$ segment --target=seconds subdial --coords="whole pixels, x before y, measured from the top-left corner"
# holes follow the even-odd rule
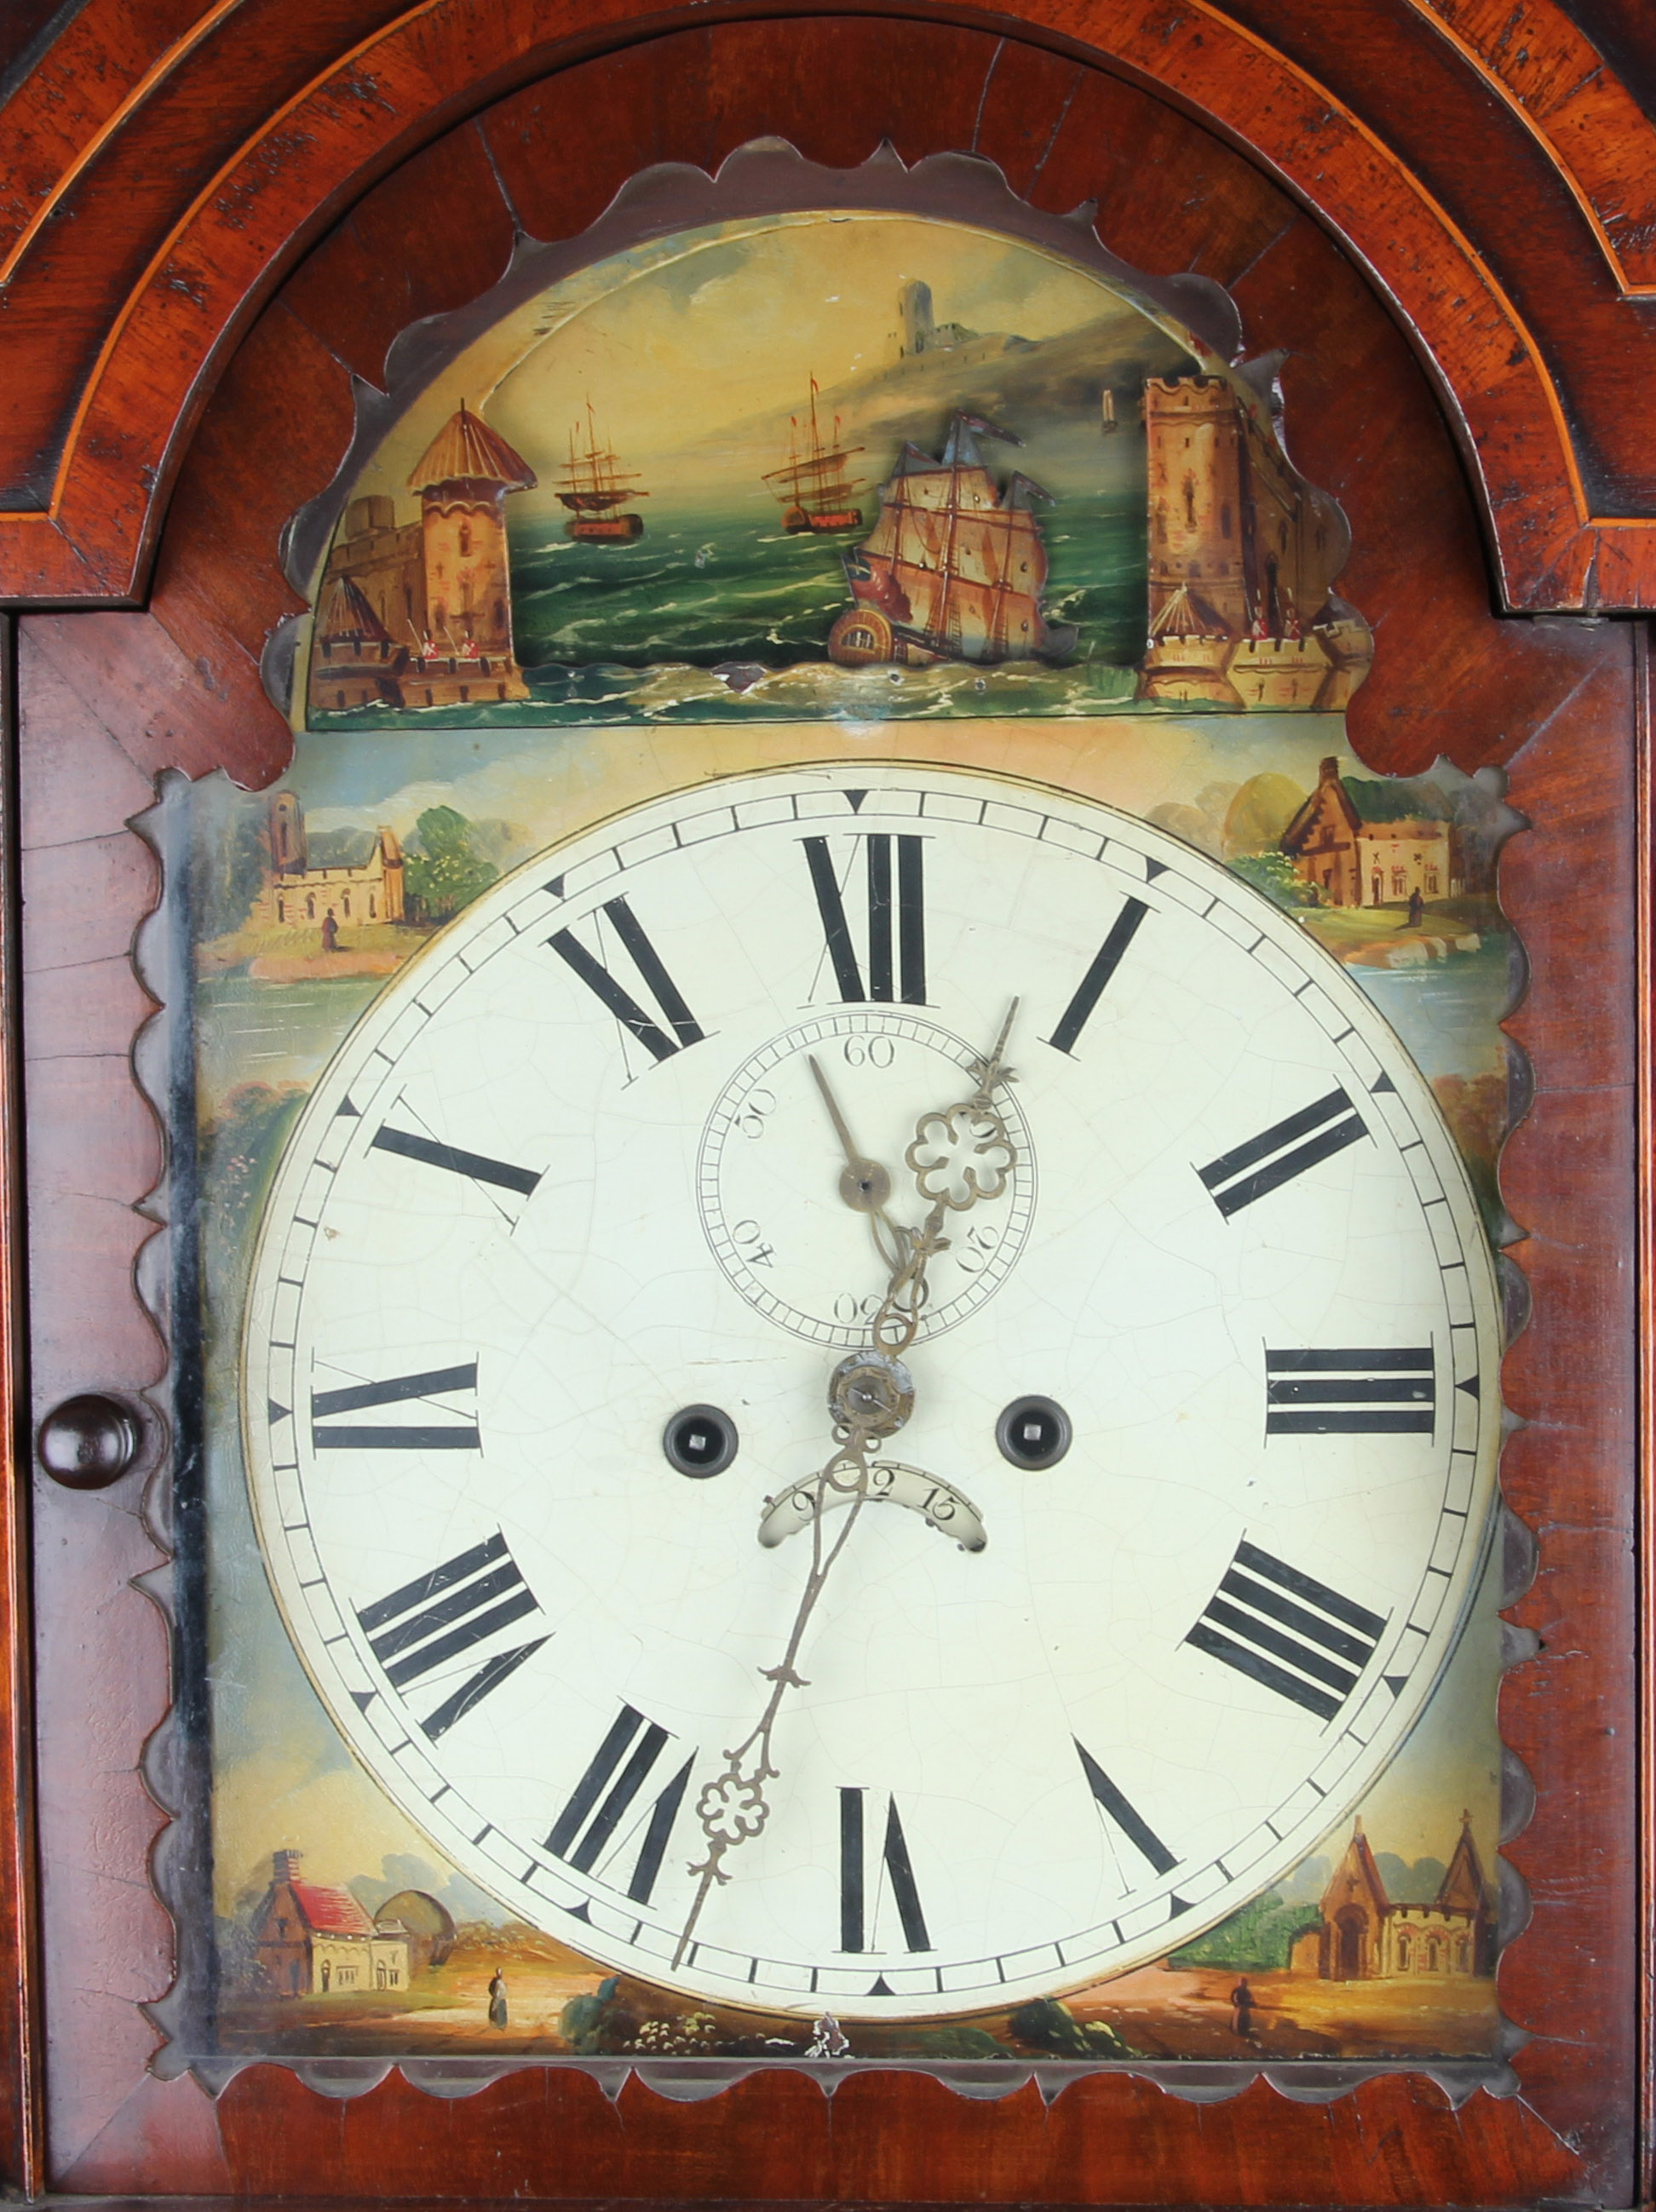
[[[710,1246],[726,1276],[751,1306],[788,1332],[823,1346],[861,1347],[880,1300],[868,1291],[868,1219],[846,1205],[811,1059],[826,1067],[859,1141],[894,1170],[893,1212],[925,1211],[904,1163],[919,1113],[954,1094],[966,1100],[977,1085],[983,1050],[917,1013],[862,1006],[828,1012],[797,1024],[752,1054],[721,1091],[704,1127],[697,1164],[698,1207]],[[995,1101],[1018,1156],[992,1214],[977,1208],[948,1224],[949,1243],[929,1263],[916,1341],[935,1339],[977,1310],[1007,1279],[1026,1241],[1033,1218],[1037,1179],[1031,1134],[1011,1085],[1000,1086]]]

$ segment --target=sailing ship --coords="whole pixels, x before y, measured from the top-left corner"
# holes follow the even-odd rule
[[[1052,496],[1021,472],[1014,472],[1002,495],[979,452],[978,437],[1018,446],[1021,440],[971,415],[955,414],[941,459],[905,444],[892,477],[880,489],[880,512],[869,538],[843,558],[855,605],[838,617],[827,640],[830,659],[844,666],[895,661],[922,665],[944,659],[980,663],[1064,657],[1076,643],[1074,627],[1048,623],[1039,606],[1048,567],[1036,503],[1053,504]]]
[[[1101,396],[1100,426],[1101,434],[1106,435],[1115,433],[1120,427],[1117,416],[1116,398],[1113,389],[1106,386],[1103,388]]]
[[[824,533],[862,528],[864,517],[853,498],[862,480],[849,477],[845,470],[850,456],[865,449],[842,445],[839,417],[835,416],[831,440],[825,446],[819,428],[817,404],[819,387],[813,376],[810,381],[807,448],[802,456],[800,450],[800,423],[797,416],[790,417],[789,457],[784,465],[764,474],[764,480],[783,507],[783,528],[788,532]]]
[[[636,487],[636,473],[622,471],[614,450],[599,445],[591,400],[586,403],[585,447],[580,447],[581,423],[569,428],[567,471],[554,488],[557,498],[573,514],[565,526],[566,535],[576,540],[630,541],[642,534],[642,518],[636,512],[617,512],[629,499],[650,495]]]

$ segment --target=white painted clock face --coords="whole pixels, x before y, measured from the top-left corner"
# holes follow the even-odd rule
[[[1499,1346],[1492,1262],[1462,1166],[1425,1084],[1361,993],[1289,919],[1189,847],[1102,806],[1004,779],[920,766],[834,765],[710,783],[579,836],[491,889],[413,961],[355,1029],[317,1088],[277,1173],[255,1263],[245,1336],[245,1434],[261,1544],[291,1636],[355,1753],[451,1859],[516,1912],[606,1963],[703,1997],[782,2012],[891,2019],[968,2013],[1074,1986],[1161,1954],[1257,1895],[1339,1820],[1397,1748],[1446,1659],[1478,1566],[1495,1489]],[[859,1147],[891,1170],[894,1219],[917,1227],[928,1209],[904,1160],[920,1115],[960,1102],[1015,998],[1002,1108],[1020,1156],[1002,1192],[953,1217],[910,1351],[914,1412],[882,1450],[921,1476],[861,1510],[816,1607],[775,1728],[763,1831],[731,1851],[686,1942],[704,1838],[697,1802],[763,1709],[810,1569],[810,1528],[762,1545],[766,1504],[829,1457],[829,1377],[865,1335],[887,1274],[840,1185],[844,1158],[810,1066],[825,1072]],[[996,1442],[1002,1413],[1026,1397],[1060,1407],[1072,1441],[1052,1465],[1017,1465]],[[680,1473],[663,1443],[677,1414],[700,1407],[688,1431],[736,1439],[722,1471]],[[988,1540],[970,1552],[916,1509],[927,1477],[969,1502]]]

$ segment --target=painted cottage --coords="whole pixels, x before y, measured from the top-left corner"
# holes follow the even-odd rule
[[[276,1995],[295,1997],[407,1990],[410,1978],[410,1943],[406,1933],[376,1926],[350,1889],[318,1885],[301,1877],[302,1852],[279,1849],[272,1856],[272,1881],[254,1919],[256,1955],[264,1986]]]
[[[1279,844],[1303,880],[1315,887],[1321,904],[1332,907],[1375,908],[1408,903],[1414,893],[1431,902],[1459,896],[1464,889],[1452,827],[1416,786],[1342,777],[1335,757],[1322,761],[1318,787],[1285,830]]]

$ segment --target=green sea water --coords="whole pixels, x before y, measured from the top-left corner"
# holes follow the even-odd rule
[[[314,717],[318,728],[462,724],[509,726],[657,721],[949,719],[991,715],[1082,716],[1129,708],[1146,627],[1146,524],[1142,491],[1070,497],[1042,515],[1050,571],[1043,604],[1049,622],[1076,626],[1076,647],[1063,661],[842,670],[828,661],[825,644],[834,619],[851,604],[841,557],[867,533],[788,534],[775,507],[731,514],[642,507],[644,534],[623,542],[571,541],[557,517],[514,523],[512,543],[514,621],[518,657],[533,694],[528,700],[417,710],[373,708]]]

